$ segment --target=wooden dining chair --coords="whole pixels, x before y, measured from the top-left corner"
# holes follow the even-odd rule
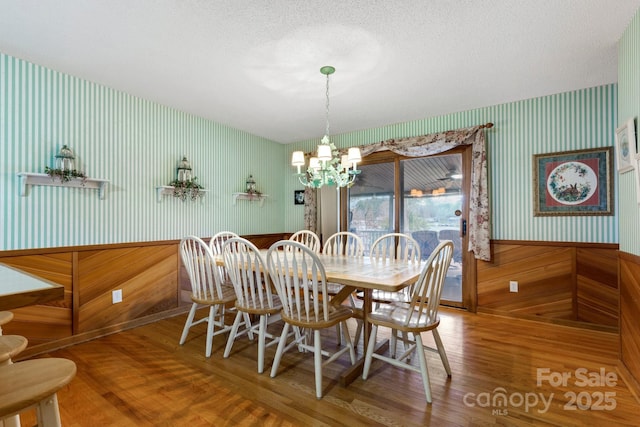
[[[285,322],[271,370],[271,378],[276,376],[281,358],[286,351],[295,346],[303,350],[314,352],[315,388],[317,399],[322,398],[322,367],[340,357],[344,352],[349,352],[351,363],[355,364],[355,351],[346,327],[346,322],[353,314],[353,309],[344,305],[335,306],[330,304],[324,267],[315,252],[300,243],[292,241],[280,241],[273,244],[267,252],[266,260],[271,279],[281,300],[283,308],[281,312],[282,319]],[[332,353],[322,348],[321,333],[323,329],[333,327],[339,323],[343,323],[343,336],[346,346]],[[308,335],[304,333],[299,334],[287,345],[287,338],[290,327],[313,331],[313,347],[306,340]],[[329,357],[323,362],[323,356]]]
[[[440,321],[438,312],[443,284],[452,258],[454,244],[450,241],[444,241],[437,246],[428,259],[413,289],[409,302],[393,302],[382,305],[367,316],[368,321],[371,325],[371,334],[367,348],[362,378],[366,380],[369,374],[373,357],[393,365],[421,373],[426,399],[428,403],[432,402],[430,382],[425,354],[425,350],[433,350],[438,352],[448,376],[451,377],[451,370],[443,344],[437,329]],[[404,353],[396,357],[375,353],[376,337],[379,327],[387,327],[392,329],[392,336],[396,335],[396,331],[402,332],[405,337],[409,332],[413,338],[412,342],[407,342]],[[436,345],[435,349],[423,345],[421,332],[431,331]],[[417,353],[419,361],[419,368],[413,365],[406,360],[413,353]]]
[[[225,314],[226,306],[234,302],[236,298],[235,292],[232,285],[223,283],[220,273],[213,255],[208,245],[201,239],[195,236],[187,236],[180,241],[180,254],[190,280],[192,290],[191,295],[192,305],[185,323],[180,341],[180,345],[184,344],[191,327],[204,322],[208,322],[206,341],[206,358],[211,356],[213,336],[230,331],[231,326],[225,324]],[[194,321],[197,310],[204,307],[209,307],[208,316]],[[219,329],[215,330],[216,325]]]
[[[343,231],[337,232],[327,238],[322,251],[324,255],[359,258],[363,256],[364,250],[364,245],[362,240],[359,236],[352,232]],[[332,298],[343,288],[343,284],[328,282],[327,285],[328,291]],[[336,328],[338,340],[338,344],[341,345],[341,324],[337,324]],[[357,309],[357,305],[353,295],[349,295],[349,303],[352,308]],[[361,319],[356,318],[359,325],[357,329],[361,329]],[[358,342],[358,336],[354,341],[355,346]]]
[[[308,230],[301,230],[290,236],[289,240],[301,243],[302,244],[310,249],[317,254],[321,252],[321,241],[318,235],[312,231]]]
[[[236,297],[235,307],[237,312],[227,343],[224,353],[225,358],[229,357],[235,339],[246,333],[253,332],[258,332],[258,372],[262,373],[264,369],[264,360],[265,348],[278,342],[278,337],[268,333],[267,328],[270,320],[279,318],[282,305],[278,296],[273,291],[267,268],[258,248],[246,239],[237,237],[228,239],[223,246],[223,253],[224,263],[235,291]],[[258,323],[253,324],[248,320],[249,316],[258,316]],[[245,316],[245,328],[240,331],[239,329],[243,316]],[[271,341],[266,342],[267,338]]]

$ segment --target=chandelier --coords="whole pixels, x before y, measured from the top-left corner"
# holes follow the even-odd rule
[[[333,143],[330,142],[329,133],[329,76],[335,72],[335,68],[331,66],[323,66],[319,71],[326,76],[326,125],[325,134],[317,148],[317,153],[316,157],[311,157],[305,173],[300,170],[305,164],[305,156],[303,151],[293,151],[291,165],[297,167],[297,176],[301,184],[308,187],[315,188],[319,188],[325,185],[334,185],[338,188],[343,187],[351,187],[356,177],[361,171],[357,169],[357,163],[361,161],[361,156],[360,149],[356,147],[349,148],[347,154],[341,155]]]

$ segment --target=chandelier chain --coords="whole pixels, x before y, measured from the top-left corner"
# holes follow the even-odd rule
[[[292,156],[292,165],[297,167],[297,177],[302,185],[313,188],[319,188],[325,185],[331,185],[337,188],[351,187],[354,183],[356,177],[361,171],[357,169],[357,163],[362,160],[359,148],[355,147],[348,148],[347,154],[341,154],[329,139],[330,129],[329,111],[330,113],[329,75],[335,72],[335,68],[331,66],[324,66],[319,71],[326,76],[326,107],[325,111],[326,121],[325,133],[317,150],[317,156],[309,158],[309,165],[305,166],[305,154],[301,151],[293,151]],[[302,167],[307,167],[303,173]]]
[[[326,112],[325,110],[326,116],[326,124],[325,135],[329,137],[330,131],[329,110],[330,104],[329,105],[330,100],[329,95],[329,74],[327,74],[326,77]]]

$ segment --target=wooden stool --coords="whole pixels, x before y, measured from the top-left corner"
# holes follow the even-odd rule
[[[18,354],[25,349],[29,341],[24,337],[17,335],[2,335],[0,338],[0,366],[7,365],[12,363],[12,358]]]
[[[71,360],[59,358],[44,358],[20,362],[0,367],[0,421],[24,411],[36,407],[38,426],[46,427],[61,426],[57,395],[57,391],[68,384],[76,374],[76,364]]]
[[[18,354],[26,348],[28,342],[26,338],[18,335],[0,335],[0,366],[8,365],[12,364],[12,358]],[[17,414],[0,421],[0,427],[20,427],[20,419]]]
[[[13,313],[9,311],[0,311],[0,335],[2,335],[2,325],[3,325],[9,322],[13,319]]]

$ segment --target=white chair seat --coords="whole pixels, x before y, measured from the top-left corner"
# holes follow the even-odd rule
[[[320,329],[331,327],[353,316],[354,312],[349,306],[335,306],[329,305],[327,311],[321,305],[318,310],[311,309],[307,311],[301,308],[294,318],[283,314],[282,319],[293,325],[298,326],[303,328]],[[325,315],[325,310],[327,314]]]
[[[205,305],[213,305],[226,304],[234,302],[236,298],[235,292],[233,287],[231,283],[231,285],[221,285],[221,290],[220,294],[216,294],[214,298],[199,298],[192,294],[190,299],[195,303]]]
[[[404,303],[390,303],[382,305],[377,309],[368,315],[370,322],[378,325],[395,329],[401,329],[407,332],[422,332],[437,327],[439,323],[439,318],[433,319],[418,315],[417,310],[408,304]],[[412,311],[414,315],[411,317]]]

